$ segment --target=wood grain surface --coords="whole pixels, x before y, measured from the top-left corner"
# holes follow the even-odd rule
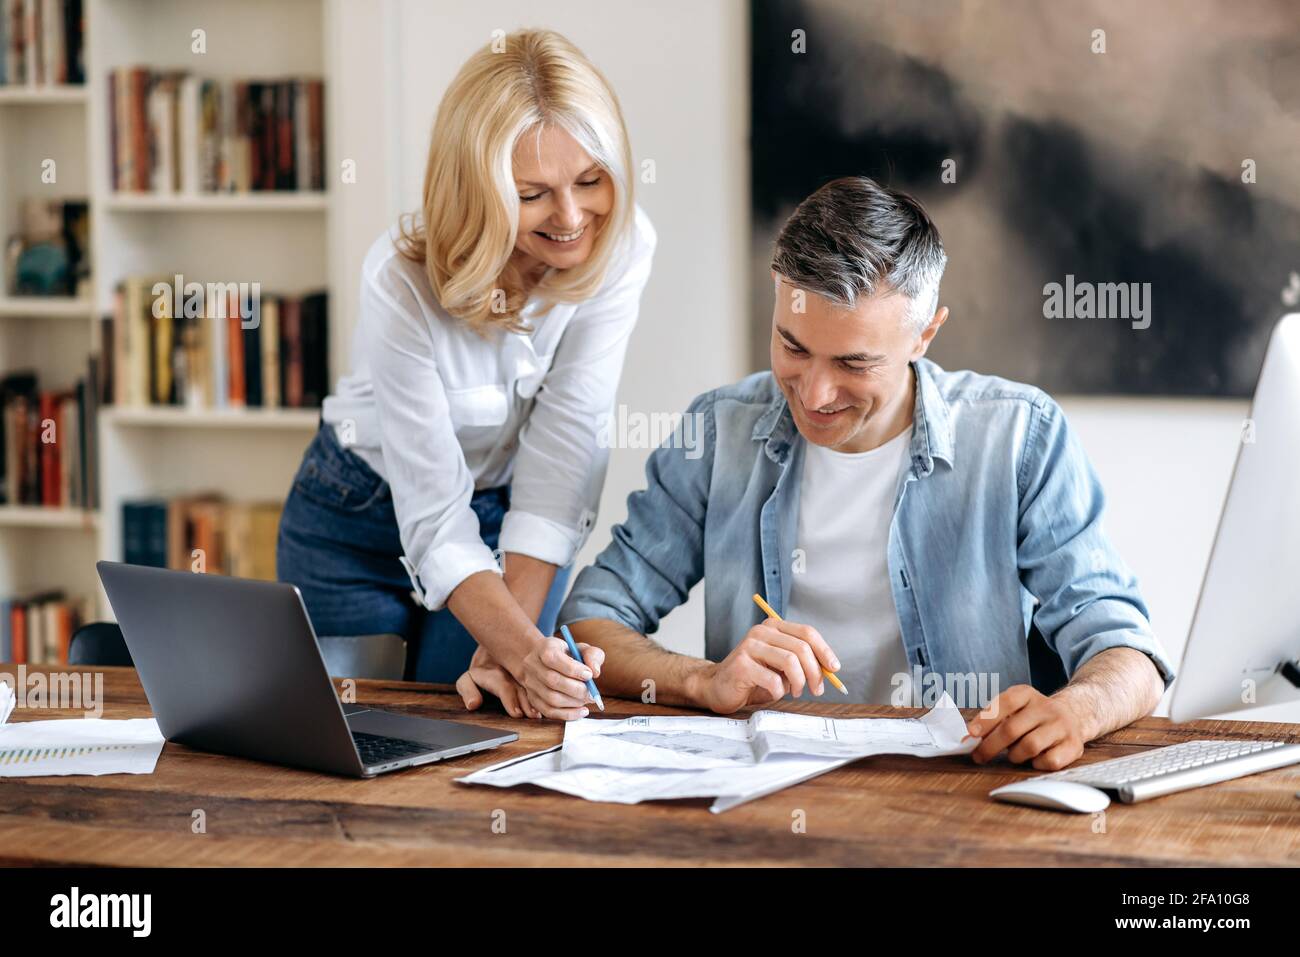
[[[507,790],[455,784],[455,776],[561,742],[561,724],[512,719],[498,711],[467,714],[449,686],[363,681],[355,683],[358,703],[421,716],[451,718],[519,732],[519,741],[492,751],[365,780],[341,778],[211,754],[167,743],[154,774],[0,779],[0,863],[11,865],[256,866],[465,865],[821,866],[1300,865],[1300,767],[1280,769],[1129,806],[1115,801],[1103,816],[1066,814],[998,803],[987,797],[992,788],[1038,772],[1004,761],[978,767],[967,756],[925,759],[902,756],[868,758],[720,815],[708,812],[709,800],[654,802],[633,806],[593,803],[531,786]],[[1235,721],[1203,721],[1174,726],[1167,719],[1147,718],[1090,744],[1082,761],[1099,760],[1201,737],[1300,740],[1300,725]],[[104,667],[104,718],[146,717],[152,714],[133,669]],[[787,703],[788,710],[847,716],[907,716],[920,710],[848,705]],[[608,715],[688,712],[607,698]],[[74,712],[18,709],[10,721],[77,716]],[[206,814],[206,834],[191,833],[196,808]],[[494,813],[504,811],[505,834],[493,832]]]

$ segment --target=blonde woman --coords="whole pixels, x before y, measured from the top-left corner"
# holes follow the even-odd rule
[[[651,266],[656,234],[632,196],[631,154],[619,103],[603,76],[569,41],[554,32],[529,30],[506,36],[504,53],[483,49],[469,58],[446,92],[435,119],[425,175],[422,208],[379,238],[365,258],[350,372],[324,402],[321,428],[306,453],[283,511],[277,551],[278,577],[299,586],[318,635],[398,633],[408,638],[408,678],[455,683],[469,709],[480,706],[482,689],[497,695],[510,715],[572,719],[588,714],[585,677],[599,675],[603,652],[583,645],[584,663],[575,662],[552,632],[572,561],[593,526],[608,457],[597,437],[601,418],[612,407],[628,341]]]

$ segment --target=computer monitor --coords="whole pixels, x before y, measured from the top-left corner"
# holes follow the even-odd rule
[[[1177,722],[1249,708],[1300,701],[1300,517],[1300,313],[1282,317],[1270,337],[1249,418],[1243,425],[1237,458],[1172,697],[1170,718]]]

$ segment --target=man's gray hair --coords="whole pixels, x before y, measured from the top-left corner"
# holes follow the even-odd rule
[[[829,181],[801,203],[783,226],[776,242],[771,268],[796,288],[813,292],[840,306],[853,307],[859,295],[899,292],[909,298],[906,323],[915,335],[926,328],[937,310],[939,285],[947,260],[939,233],[921,204],[907,193],[883,187],[868,177],[852,176]]]

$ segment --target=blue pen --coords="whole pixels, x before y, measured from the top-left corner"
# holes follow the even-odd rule
[[[563,624],[560,629],[572,657],[580,663],[585,665],[580,652],[567,626]],[[586,681],[587,689],[600,711],[605,710],[602,698],[592,678]]]

